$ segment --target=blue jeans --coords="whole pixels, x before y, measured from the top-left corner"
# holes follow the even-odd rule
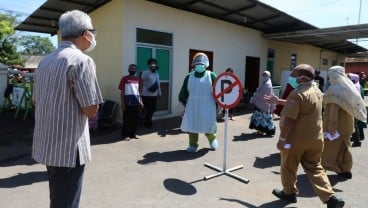
[[[49,177],[50,202],[50,208],[78,208],[81,194],[83,177],[84,169],[84,165],[80,165],[79,159],[79,155],[77,155],[77,162],[76,167],[72,168],[62,167],[58,167],[46,166]]]

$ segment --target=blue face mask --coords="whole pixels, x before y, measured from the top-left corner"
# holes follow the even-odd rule
[[[295,89],[299,87],[299,83],[297,82],[297,78],[295,77],[290,76],[288,79],[288,83]]]
[[[205,65],[195,65],[195,71],[198,71],[196,72],[201,73],[205,71],[206,70]]]

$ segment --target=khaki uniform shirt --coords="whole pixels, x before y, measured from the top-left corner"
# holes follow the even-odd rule
[[[305,140],[316,139],[323,140],[322,119],[322,107],[323,95],[315,84],[311,83],[305,83],[293,91],[291,93],[287,98],[287,102],[283,109],[281,113],[281,120],[280,125],[282,130],[283,121],[285,117],[287,117],[295,120],[295,125],[288,136],[288,141],[293,144],[295,140]]]

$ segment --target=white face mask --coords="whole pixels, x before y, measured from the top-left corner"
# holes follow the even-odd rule
[[[97,43],[93,34],[90,33],[92,37],[92,40],[87,40],[90,42],[90,46],[85,50],[85,52],[89,52],[92,51],[95,47]]]
[[[261,79],[262,82],[264,82],[268,81],[269,77],[265,76],[262,76]]]

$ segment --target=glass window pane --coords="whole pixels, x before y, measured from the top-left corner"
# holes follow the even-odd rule
[[[148,59],[152,58],[152,48],[142,47],[138,47],[137,50],[137,67],[138,71],[143,71],[147,69],[147,63]]]
[[[169,80],[169,51],[164,49],[157,49],[156,52],[156,57],[158,62],[159,68],[158,73],[159,71],[160,79],[163,80]]]
[[[155,44],[172,46],[172,34],[168,33],[161,32],[137,28],[137,34],[136,32],[137,38],[137,42]]]
[[[169,108],[169,83],[163,82],[161,82],[160,85],[162,93],[162,94],[158,100],[157,98],[157,111],[167,111]]]

